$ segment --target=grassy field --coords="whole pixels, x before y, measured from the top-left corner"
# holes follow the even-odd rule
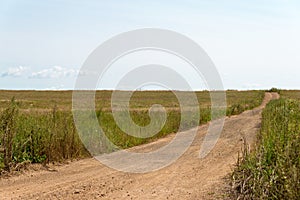
[[[72,91],[0,91],[0,168],[8,170],[19,169],[23,164],[30,163],[46,163],[54,161],[62,161],[66,159],[72,159],[90,156],[82,144],[75,127],[71,110],[72,106]],[[181,118],[178,101],[173,93],[169,91],[151,91],[135,92],[131,98],[130,105],[131,110],[130,114],[135,123],[144,126],[149,124],[150,120],[148,110],[152,104],[161,104],[167,109],[167,120],[161,131],[156,135],[150,138],[139,138],[128,135],[121,131],[114,121],[110,107],[110,98],[113,91],[97,91],[95,100],[96,112],[100,124],[105,133],[112,142],[121,148],[126,148],[145,143],[174,132],[178,130]],[[260,104],[264,96],[264,91],[227,91],[227,115],[231,115],[238,114],[245,110],[254,108]],[[201,115],[200,122],[194,119],[193,113],[189,114],[188,123],[184,124],[184,129],[189,129],[199,124],[203,124],[210,120],[210,100],[209,91],[196,92],[199,102]]]
[[[58,110],[71,110],[72,106],[72,91],[28,91],[20,90],[22,91],[0,90],[0,109],[6,108],[9,104],[12,98],[15,97],[19,109],[34,110],[52,110],[56,106]],[[180,106],[175,95],[170,91],[146,91],[140,92],[138,91],[133,93],[130,103],[130,108],[149,108],[153,103],[160,104],[167,108],[175,108]],[[241,109],[250,109],[254,106],[258,106],[261,101],[263,95],[263,91],[240,91],[230,90],[226,92],[228,106],[236,108],[238,105],[244,107]],[[112,91],[106,90],[108,91],[97,91],[95,97],[96,109],[110,110],[111,104],[110,102]],[[208,91],[196,92],[200,107],[210,107],[210,97]]]
[[[280,91],[282,99],[271,101],[263,112],[262,128],[258,138],[259,140],[256,150],[250,153],[244,150],[242,161],[238,162],[238,166],[233,175],[233,185],[235,189],[235,198],[244,199],[299,199],[300,183],[300,159],[299,155],[300,151],[300,101],[299,91]]]
[[[280,90],[279,93],[283,99],[284,98],[291,99],[300,100],[300,90]]]

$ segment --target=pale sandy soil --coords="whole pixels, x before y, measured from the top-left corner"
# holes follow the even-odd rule
[[[0,178],[0,199],[111,199],[222,199],[227,198],[226,190],[227,184],[224,178],[230,174],[237,160],[238,154],[242,147],[244,138],[252,147],[260,127],[261,119],[261,112],[268,101],[280,97],[275,93],[267,93],[262,105],[254,110],[248,111],[236,116],[226,117],[225,125],[222,134],[215,147],[204,159],[199,159],[199,151],[204,137],[207,131],[208,124],[199,127],[198,133],[193,143],[186,153],[171,165],[158,171],[144,174],[135,174],[120,172],[109,168],[94,159],[86,159],[59,166],[51,166],[51,170],[29,170],[20,175],[7,178]],[[159,147],[167,143],[172,139],[174,135],[170,135],[153,143],[135,147],[135,150],[148,151]]]

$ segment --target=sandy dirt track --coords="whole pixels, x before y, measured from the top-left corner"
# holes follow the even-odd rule
[[[198,158],[200,148],[208,127],[208,124],[199,127],[198,133],[194,141],[188,151],[173,164],[158,171],[144,174],[135,174],[120,172],[109,168],[103,165],[94,159],[85,159],[60,166],[53,166],[51,171],[43,170],[34,171],[30,170],[21,175],[0,179],[0,199],[110,199],[217,199],[221,199],[225,198],[224,189],[226,185],[224,178],[231,172],[237,160],[238,153],[241,149],[245,137],[248,143],[253,144],[260,127],[261,119],[261,112],[267,102],[280,96],[276,93],[267,93],[262,105],[254,110],[248,111],[236,116],[226,117],[224,128],[220,138],[212,151],[203,159]],[[144,151],[148,151],[164,145],[172,139],[174,135],[169,136],[152,143],[140,146],[134,148]]]

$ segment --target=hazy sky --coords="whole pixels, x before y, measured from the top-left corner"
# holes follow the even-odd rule
[[[72,89],[79,69],[90,53],[100,44],[113,36],[123,32],[145,27],[169,29],[183,34],[195,41],[207,52],[214,62],[222,78],[225,88],[229,89],[261,89],[275,87],[293,89],[300,89],[300,36],[300,1],[293,0],[210,0],[164,1],[160,0],[144,1],[140,0],[124,1],[82,1],[71,0],[67,1],[53,0],[49,1],[27,0],[0,0],[0,88],[5,89]],[[113,83],[114,76],[108,76],[105,87],[110,88],[110,79]]]

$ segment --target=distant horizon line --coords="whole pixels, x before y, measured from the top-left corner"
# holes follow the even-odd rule
[[[253,89],[233,89],[215,90],[202,89],[196,90],[174,90],[154,89],[145,89],[139,90],[113,89],[95,89],[97,90],[89,89],[79,89],[81,90],[75,89],[4,89],[0,88],[0,91],[35,91],[40,92],[38,91],[44,92],[49,91],[57,92],[61,92],[66,91],[64,92],[71,91],[151,91],[158,91],[156,92],[165,91],[172,91],[187,92],[214,91],[256,91],[269,90],[273,88],[264,88],[257,89],[259,88]],[[296,91],[300,90],[300,89],[295,88],[293,89],[277,88],[275,89],[291,91]]]

